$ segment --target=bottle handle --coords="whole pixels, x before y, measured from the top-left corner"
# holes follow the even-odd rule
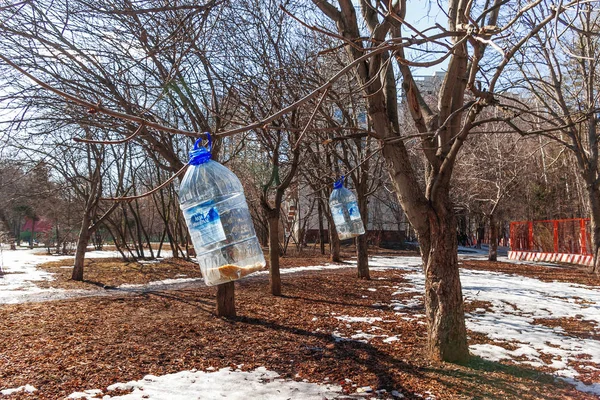
[[[206,147],[209,153],[211,153],[212,149],[212,140],[211,136],[209,132],[205,132],[203,133],[207,136],[207,140],[208,142]],[[198,150],[203,140],[202,136],[195,141],[193,149],[196,150]]]

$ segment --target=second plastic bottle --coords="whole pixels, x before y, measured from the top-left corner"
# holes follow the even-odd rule
[[[343,186],[344,177],[343,176],[334,183],[334,189],[330,196],[329,202],[330,208],[339,239],[342,240],[347,239],[361,235],[365,233],[364,227],[355,195],[349,190]]]

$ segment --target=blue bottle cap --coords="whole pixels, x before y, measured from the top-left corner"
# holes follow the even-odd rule
[[[344,178],[343,174],[339,179],[335,181],[334,186],[333,184],[334,189],[339,189],[343,187]]]
[[[198,165],[206,162],[211,159],[212,141],[210,134],[206,132],[208,142],[207,147],[200,146],[202,142],[203,138],[198,138],[195,143],[193,149],[189,155],[189,165]]]

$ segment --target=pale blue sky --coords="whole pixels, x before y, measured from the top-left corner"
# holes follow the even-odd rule
[[[447,27],[447,17],[435,1],[411,0],[407,0],[407,7],[406,18],[409,23],[419,30],[424,30],[435,25],[437,23],[444,27]],[[434,67],[416,69],[414,74],[421,75],[432,75],[437,71],[445,70],[447,66],[447,61],[446,61]],[[404,33],[408,33],[409,31],[405,29]]]

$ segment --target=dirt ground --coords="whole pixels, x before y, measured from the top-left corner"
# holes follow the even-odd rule
[[[257,276],[236,282],[237,318],[217,318],[214,314],[216,289],[197,284],[178,290],[162,290],[138,294],[119,293],[114,287],[122,283],[142,283],[158,279],[199,276],[193,264],[171,260],[158,264],[127,264],[114,260],[92,260],[86,268],[86,283],[69,283],[65,261],[44,266],[59,276],[49,285],[70,288],[103,288],[116,294],[109,297],[92,297],[50,302],[0,306],[0,389],[30,384],[39,390],[33,394],[22,393],[5,397],[12,399],[59,399],[73,392],[96,388],[103,389],[114,383],[138,379],[147,374],[159,375],[195,368],[200,370],[241,365],[247,371],[263,365],[287,378],[339,383],[350,393],[363,386],[401,392],[406,398],[415,399],[433,395],[438,399],[592,399],[596,397],[575,390],[572,386],[554,379],[547,371],[505,363],[490,362],[476,357],[466,366],[429,362],[424,355],[426,329],[423,318],[407,321],[388,308],[373,305],[390,302],[392,286],[402,286],[406,282],[400,270],[372,271],[372,281],[357,280],[354,268],[283,275],[283,296],[275,297],[269,294],[268,275]],[[487,269],[554,280],[600,285],[598,280],[577,269],[518,266],[480,261],[464,261],[462,268]],[[375,313],[383,319],[376,334],[401,338],[388,344],[378,337],[367,343],[334,340],[333,331],[347,337],[359,329],[369,333],[373,325],[354,323],[345,327],[334,315],[371,316]],[[588,330],[575,320],[538,320],[540,324],[561,326],[573,335],[586,337]],[[326,263],[326,257],[314,254],[308,257],[289,257],[281,259],[283,268]],[[490,342],[486,336],[470,332],[470,344]],[[467,311],[486,304],[466,303]],[[600,381],[600,376],[587,375],[586,380]],[[411,309],[413,315],[423,314],[424,309]]]

